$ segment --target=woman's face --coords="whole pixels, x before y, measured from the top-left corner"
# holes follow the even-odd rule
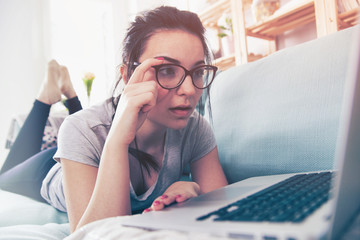
[[[204,64],[204,51],[202,43],[198,37],[185,31],[179,30],[162,30],[152,35],[146,43],[145,50],[139,60],[140,63],[149,58],[164,57],[165,59],[164,63],[175,63],[180,65],[189,70]],[[154,124],[158,127],[163,127],[175,129],[181,129],[185,127],[191,114],[192,114],[202,93],[202,90],[197,88],[193,85],[191,77],[187,76],[183,83],[177,88],[169,90],[165,89],[158,85],[157,103],[148,114],[146,122]],[[155,71],[152,67],[145,75],[145,81],[156,81]]]

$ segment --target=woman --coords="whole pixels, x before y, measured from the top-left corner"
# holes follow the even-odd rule
[[[66,67],[58,64],[55,60],[51,60],[48,64],[47,72],[47,76],[44,81],[34,104],[13,144],[5,161],[0,171],[0,188],[9,191],[29,197],[42,202],[47,202],[40,196],[40,189],[44,178],[55,163],[52,157],[56,151],[56,147],[46,148],[42,145],[43,137],[45,126],[49,116],[51,106],[61,100],[61,94],[67,98],[66,103],[70,114],[74,113],[82,109],[81,104],[70,80],[69,72]]]
[[[125,215],[142,211],[160,210],[173,202],[181,202],[198,195],[226,185],[227,181],[220,165],[214,136],[209,125],[195,110],[204,89],[210,85],[215,75],[216,67],[208,65],[210,54],[204,39],[204,29],[199,19],[195,14],[170,7],[160,7],[154,10],[146,12],[136,18],[129,28],[123,43],[123,63],[119,69],[125,86],[121,96],[97,106],[82,111],[67,118],[59,131],[58,150],[54,158],[62,164],[55,165],[46,178],[43,187],[43,196],[53,205],[59,209],[68,212],[71,231],[93,221],[109,217]],[[190,164],[193,182],[183,182],[179,180],[186,164]]]

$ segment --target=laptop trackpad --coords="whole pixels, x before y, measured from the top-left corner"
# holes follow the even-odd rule
[[[243,196],[247,195],[260,187],[262,186],[260,185],[258,186],[247,186],[235,187],[227,188],[229,187],[222,188],[206,194],[201,195],[198,197],[191,200],[198,202],[201,201],[222,201],[226,200],[239,199]]]

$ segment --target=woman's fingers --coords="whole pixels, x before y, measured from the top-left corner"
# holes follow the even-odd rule
[[[192,197],[193,196],[187,193],[179,193],[173,192],[175,193],[165,194],[160,197],[160,202],[161,200],[164,204],[165,205],[171,205],[172,203],[181,202],[186,200]]]
[[[155,106],[156,104],[156,98],[157,94],[153,92],[145,92],[131,98],[131,99],[128,100],[132,102],[130,104],[134,106],[138,109],[137,112],[141,112],[145,113],[151,110],[151,108]]]
[[[129,109],[131,111],[137,111],[136,113],[134,112],[132,113],[137,115],[140,112],[145,113],[149,111],[156,105],[157,97],[157,84],[155,81],[155,79],[147,78],[147,81],[144,81],[146,72],[150,70],[151,66],[160,64],[165,60],[154,59],[156,58],[152,58],[146,60],[137,67],[128,82],[122,94],[118,108],[127,108],[131,106],[133,110]]]
[[[153,203],[151,208],[156,211],[161,210],[164,208],[165,208],[165,204],[161,201],[159,200],[155,200]]]
[[[149,81],[147,82],[138,83],[130,85],[129,85],[127,89],[124,91],[123,97],[127,99],[127,102],[138,109],[138,111],[147,112],[154,106],[156,105],[157,97],[157,84],[153,81]]]
[[[158,211],[163,209],[168,206],[172,204],[177,203],[183,202],[191,198],[198,196],[199,195],[194,192],[185,192],[181,194],[180,193],[172,192],[174,193],[164,194],[156,199],[153,203],[150,208],[144,210],[144,213],[152,211]]]
[[[144,77],[146,73],[152,66],[162,64],[164,61],[164,59],[151,58],[144,61],[138,66],[137,66],[129,80],[127,84],[130,84],[142,82],[144,81]]]
[[[183,202],[189,199],[190,198],[197,196],[198,195],[190,195],[192,196],[182,195],[180,194],[176,196],[176,202],[181,203],[179,202]]]
[[[143,82],[135,83],[131,85],[127,85],[120,99],[120,101],[117,107],[115,115],[109,136],[120,144],[130,144],[133,140],[137,131],[141,126],[145,120],[148,112],[156,105],[157,99],[157,86],[156,82],[152,81]]]
[[[136,83],[130,84],[132,85],[127,85],[125,89],[124,90],[123,95],[125,95],[128,97],[134,96],[138,95],[142,93],[151,91],[152,92],[156,92],[157,88],[157,86],[156,82],[152,81],[145,81],[147,82]]]

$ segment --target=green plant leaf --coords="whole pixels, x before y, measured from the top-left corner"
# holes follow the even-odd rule
[[[217,34],[219,38],[222,38],[228,36],[226,33],[219,33]]]
[[[90,97],[92,84],[93,83],[93,79],[83,79],[83,81],[87,91],[87,96]]]

